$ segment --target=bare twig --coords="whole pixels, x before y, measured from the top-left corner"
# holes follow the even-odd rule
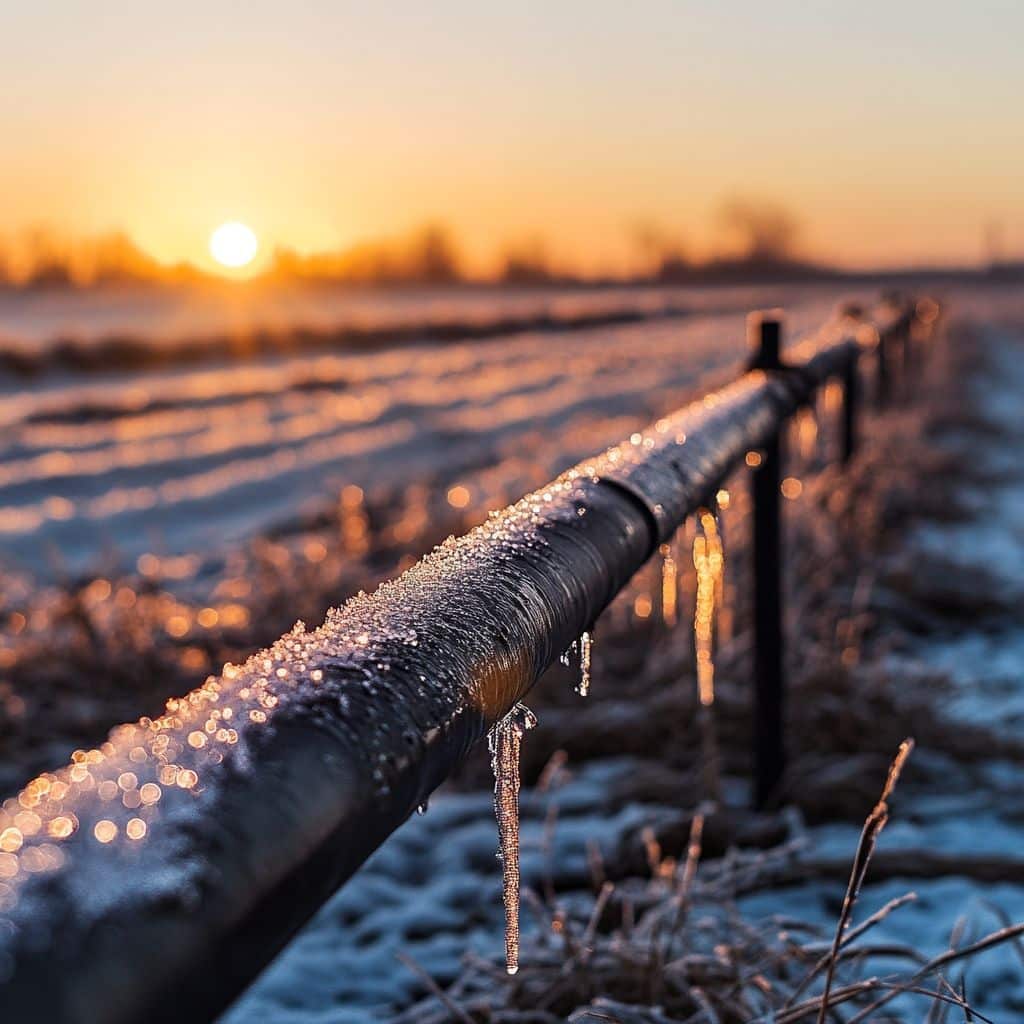
[[[891,913],[907,903],[916,899],[916,893],[911,892],[890,901],[859,925],[847,932],[841,941],[841,947],[845,948],[862,936],[869,930],[883,920]],[[828,966],[835,954],[833,950],[819,959],[812,969],[797,986],[785,1005],[789,1006],[805,992],[815,978]]]
[[[827,1015],[829,993],[833,984],[835,968],[844,933],[849,923],[855,903],[858,898],[878,837],[888,821],[888,801],[898,781],[903,768],[913,748],[913,740],[908,738],[902,743],[889,771],[880,799],[865,822],[858,845],[833,943],[817,1024],[824,1024]]]
[[[398,960],[424,982],[428,988],[453,1016],[464,1024],[474,1024],[471,1017],[459,1006],[453,1002],[426,970],[405,953],[398,951],[395,955]]]
[[[1002,928],[967,946],[957,949],[950,950],[934,958],[927,963],[913,976],[889,994],[871,1004],[850,1020],[849,1024],[860,1024],[902,992],[907,990],[929,975],[938,972],[949,964],[970,957],[1002,943],[1013,940],[1024,934],[1024,922],[1007,928]],[[976,1010],[973,1014],[981,1019]]]

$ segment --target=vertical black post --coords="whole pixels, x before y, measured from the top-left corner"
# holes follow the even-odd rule
[[[886,406],[889,400],[891,387],[890,383],[889,350],[891,340],[889,328],[883,328],[880,332],[875,352],[876,360],[876,401],[879,406]]]
[[[912,316],[908,313],[905,318],[901,331],[902,347],[901,373],[902,377],[901,386],[901,394],[904,399],[911,397],[913,390],[915,369],[913,329]]]
[[[753,519],[755,681],[754,719],[755,805],[763,808],[776,793],[785,768],[783,733],[784,708],[783,643],[783,602],[781,548],[781,485],[784,424],[763,447],[761,461],[752,473]],[[751,349],[751,367],[769,371],[781,368],[782,321],[777,311],[752,314],[748,321],[748,336]]]
[[[858,355],[853,353],[843,371],[843,395],[841,437],[841,460],[844,465],[849,463],[856,451],[857,445],[857,426],[860,384]]]

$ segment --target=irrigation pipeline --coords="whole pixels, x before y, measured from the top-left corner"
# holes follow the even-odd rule
[[[471,747],[525,695],[544,671],[584,631],[682,521],[706,504],[744,454],[771,441],[791,413],[828,379],[845,376],[861,354],[884,363],[886,343],[920,336],[938,307],[920,303],[889,309],[887,319],[805,343],[785,365],[754,370],[569,471],[460,539],[451,540],[396,580],[350,601],[314,630],[297,629],[241,666],[230,665],[187,697],[170,700],[162,717],[120,727],[96,750],[77,752],[70,766],[39,777],[0,809],[0,1009],[5,1020],[45,1020],[54,1024],[114,1024],[210,1020],[235,998],[320,906],[456,767]]]

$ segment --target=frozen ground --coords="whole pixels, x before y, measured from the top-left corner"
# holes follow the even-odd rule
[[[464,954],[471,951],[496,961],[504,956],[504,925],[493,807],[490,792],[470,794],[440,794],[433,799],[427,815],[413,817],[329,903],[241,1002],[222,1019],[227,1023],[264,1022],[294,1024],[378,1021],[423,986],[394,956],[403,951],[439,979],[454,979]],[[593,763],[550,795],[525,793],[522,801],[521,864],[523,884],[540,890],[547,875],[586,877],[589,840],[613,850],[620,839],[656,819],[657,808],[627,804],[609,813],[608,793],[629,774],[632,764],[625,761]],[[547,811],[557,803],[558,823],[545,841]],[[523,918],[528,930],[534,924],[527,909]]]
[[[971,474],[961,485],[961,502],[974,513],[965,522],[929,524],[918,531],[907,556],[946,574],[953,590],[969,591],[988,587],[1010,614],[993,612],[983,621],[957,629],[954,622],[945,641],[928,643],[927,664],[939,667],[957,682],[948,710],[951,717],[1022,735],[1024,731],[1024,633],[1018,611],[1024,599],[1024,462],[1019,455],[1024,449],[1024,346],[1020,329],[1009,325],[983,327],[979,341],[985,371],[969,381],[967,397],[973,416],[970,430],[942,438],[942,443],[972,466]],[[1001,438],[998,446],[991,443],[992,436]],[[911,651],[915,659],[923,652]]]
[[[428,339],[432,330],[453,325],[489,326],[516,320],[565,320],[621,313],[655,313],[671,308],[698,315],[734,309],[738,299],[755,306],[813,291],[805,286],[643,288],[535,289],[502,287],[387,288],[272,286],[253,288],[211,284],[204,286],[71,290],[0,291],[0,335],[6,346],[37,353],[66,341],[93,347],[110,338],[143,339],[170,352],[185,339],[251,335],[262,332],[284,334],[305,331],[385,330],[410,329]]]
[[[776,288],[638,293],[457,294],[445,296],[447,319],[497,318],[539,306],[551,314],[546,329],[489,334],[472,342],[432,339],[430,296],[395,296],[395,308],[373,313],[384,324],[403,317],[425,332],[417,343],[289,351],[287,332],[275,354],[228,362],[169,359],[165,366],[71,371],[50,366],[34,375],[0,371],[0,789],[9,790],[103,737],[116,722],[159,713],[168,694],[188,692],[210,672],[275,640],[299,618],[319,623],[327,608],[397,572],[451,533],[462,533],[576,462],[679,406],[710,376],[729,374],[744,350],[744,314],[753,305],[789,302],[793,334],[818,325],[842,297],[834,288]],[[122,307],[105,310],[96,295],[61,296],[66,316],[83,316],[83,344],[100,344]],[[25,345],[58,315],[37,296],[3,297],[28,304],[5,328],[25,330]],[[579,308],[644,312],[652,302],[654,315],[643,322],[565,327]],[[657,315],[667,301],[690,315]],[[157,331],[159,317],[134,326]]]
[[[274,1021],[283,1024],[379,1020],[423,987],[394,957],[404,952],[443,983],[456,975],[461,956],[472,951],[498,962],[502,952],[500,885],[489,793],[440,795],[425,817],[411,820],[324,909],[223,1020],[225,1024]],[[949,573],[952,581],[981,576],[1000,596],[988,612],[948,631],[948,637],[892,656],[891,672],[950,675],[955,684],[946,715],[1006,730],[1019,738],[1024,700],[1024,631],[1018,615],[1006,615],[1022,586],[1024,468],[1015,457],[1023,445],[1024,332],[1007,325],[986,327],[980,343],[986,357],[966,388],[966,425],[940,441],[977,469],[963,483],[967,520],[918,525],[908,538],[910,560],[920,574]],[[998,759],[979,768],[970,787],[895,796],[892,821],[881,838],[876,872],[882,877],[864,887],[855,920],[861,920],[890,900],[912,890],[918,898],[885,920],[874,937],[911,945],[929,955],[943,951],[955,931],[965,943],[1024,915],[1024,768]],[[669,807],[615,802],[616,785],[634,769],[626,759],[586,764],[569,782],[551,793],[524,795],[524,884],[540,888],[552,873],[560,880],[586,877],[589,842],[608,855],[641,828],[673,813]],[[753,918],[802,919],[829,936],[843,895],[842,876],[856,847],[858,827],[838,824],[810,828],[804,858],[830,877],[742,897],[739,907]],[[1012,943],[981,955],[967,970],[967,990],[975,1007],[1001,1021],[1019,1019],[1024,1009],[1024,960]],[[962,859],[964,872],[934,877],[918,865],[901,878],[899,853],[937,855],[944,864]],[[893,1005],[903,1020],[923,1020],[921,1004],[906,1000]],[[544,828],[549,804],[559,805],[557,829]],[[527,914],[525,946],[535,924]]]
[[[422,480],[440,485],[504,463],[513,490],[519,461],[542,460],[556,470],[617,440],[638,423],[675,404],[704,377],[740,361],[744,352],[744,314],[758,305],[786,303],[793,335],[818,327],[849,292],[832,287],[690,290],[671,292],[425,296],[321,298],[234,310],[208,297],[187,315],[162,297],[100,301],[102,297],[0,297],[0,332],[31,348],[62,329],[88,340],[117,330],[143,331],[157,347],[166,332],[247,329],[275,315],[291,325],[337,323],[339,318],[382,326],[397,322],[423,325],[420,343],[355,352],[333,350],[131,371],[0,376],[0,563],[41,576],[131,566],[142,553],[203,555],[287,523],[354,483],[369,493]],[[557,322],[582,310],[658,311],[668,303],[691,314],[621,325],[569,330],[536,330],[469,341],[430,341],[432,321],[496,319],[540,310]],[[484,506],[495,496],[473,494]]]
[[[546,466],[550,474],[671,407],[708,376],[735,366],[743,354],[743,315],[750,306],[785,303],[794,333],[819,324],[843,294],[820,288],[765,292],[718,290],[689,316],[573,331],[526,331],[475,342],[420,343],[358,354],[279,355],[233,365],[178,366],[128,373],[46,374],[0,383],[0,563],[18,564],[43,577],[96,565],[130,565],[145,551],[188,554],[195,589],[213,591],[217,575],[200,570],[209,553],[293,521],[353,482],[371,492],[397,483],[439,489],[463,483],[472,509],[495,507],[520,494]],[[377,1021],[424,987],[394,956],[403,951],[442,981],[453,977],[466,950],[497,960],[502,948],[500,881],[489,793],[440,793],[426,817],[412,819],[333,900],[230,1013],[225,1022]],[[907,545],[912,572],[948,579],[951,591],[998,591],[993,607],[941,635],[890,652],[886,668],[897,677],[953,676],[947,715],[1021,736],[1024,647],[1018,615],[1008,614],[1021,590],[1022,438],[1019,299],[1005,292],[953,295],[954,308],[991,327],[983,340],[989,357],[970,382],[971,424],[935,440],[975,467],[961,487],[967,518],[916,525]],[[573,777],[550,793],[525,796],[524,881],[542,886],[548,873],[570,890],[588,879],[588,840],[611,858],[643,828],[680,812],[636,794],[637,763],[607,758],[572,766]],[[1019,883],[1024,872],[1013,856],[1024,838],[1020,766],[1001,760],[976,777],[973,789],[899,793],[880,853],[920,850],[998,860]],[[965,911],[982,927],[992,919],[986,899],[1020,918],[1024,887],[979,879],[900,877],[891,871],[865,889],[862,914],[909,888],[921,899],[885,924],[888,933],[930,951],[943,947],[952,921]],[[804,917],[826,934],[835,917],[857,830],[844,824],[813,828],[806,856],[829,868],[818,881],[744,898],[749,913]],[[1010,947],[986,956],[970,976],[979,1007],[1017,1014],[1023,974]],[[393,315],[428,324],[432,314],[411,302]],[[103,310],[87,310],[97,337],[112,329]],[[51,324],[22,334],[28,345],[52,335]],[[544,825],[553,805],[558,807],[558,828]],[[526,913],[526,946],[537,923]],[[482,305],[458,316],[486,315]],[[57,690],[60,707],[76,706]]]

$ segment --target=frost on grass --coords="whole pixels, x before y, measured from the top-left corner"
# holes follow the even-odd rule
[[[1012,1013],[990,1019],[1012,1020],[1020,968],[1013,949],[1024,930],[996,907],[988,908],[1002,926],[972,933],[961,918],[947,942],[936,926],[965,896],[963,879],[922,880],[922,899],[906,892],[902,878],[869,890],[872,910],[855,924],[852,914],[912,741],[903,742],[855,851],[849,885],[837,923],[834,916],[837,877],[804,878],[799,890],[778,887],[800,862],[809,837],[798,819],[787,843],[769,850],[730,848],[725,856],[701,864],[706,822],[702,811],[693,813],[683,862],[661,848],[651,829],[644,835],[651,877],[605,882],[593,900],[581,894],[560,893],[558,903],[534,903],[542,926],[524,956],[519,977],[508,983],[484,958],[470,957],[447,992],[439,988],[394,1019],[395,1024],[446,1024],[452,1020],[569,1022],[587,1024],[614,1020],[636,1024],[666,1024],[670,1021],[772,1022],[776,1024],[812,1024],[816,1018],[860,1024],[882,1020],[989,1020],[967,1004],[978,998]],[[1007,947],[1001,960],[989,962],[973,985],[960,986],[963,966],[999,946]],[[905,929],[899,922],[907,909],[913,917]],[[943,1005],[955,1011],[955,1017],[941,1015]]]
[[[495,780],[494,803],[499,835],[499,859],[502,865],[503,879],[503,895],[506,919],[505,937],[506,965],[509,974],[517,974],[519,963],[519,918],[520,896],[519,839],[520,748],[523,734],[536,725],[536,718],[529,709],[520,703],[492,728],[489,738],[492,766]]]

